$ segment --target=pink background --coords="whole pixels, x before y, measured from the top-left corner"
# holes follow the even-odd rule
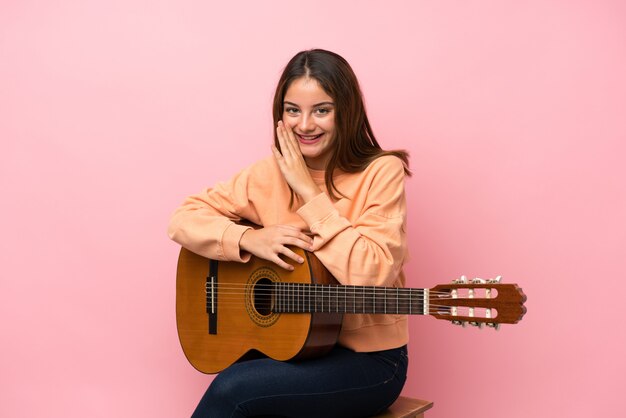
[[[407,268],[411,287],[430,287],[463,275],[487,277],[502,274],[507,281],[519,283],[528,296],[528,313],[520,324],[492,330],[462,329],[432,318],[412,317],[410,377],[404,394],[436,401],[428,418],[614,417],[623,414],[626,328],[621,316],[626,252],[626,142],[626,7],[623,1],[409,1],[221,2],[160,0],[57,1],[3,0],[0,6],[0,179],[2,198],[0,265],[0,417],[188,417],[210,380],[187,364],[177,341],[174,311],[177,246],[166,238],[167,217],[185,196],[228,177],[247,164],[270,153],[271,130],[270,102],[280,71],[294,52],[318,46],[340,52],[353,66],[360,79],[375,132],[384,147],[409,149],[414,175],[407,183],[410,212],[409,230],[412,259]]]

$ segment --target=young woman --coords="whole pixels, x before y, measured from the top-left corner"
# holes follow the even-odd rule
[[[408,155],[403,151],[383,151],[376,140],[369,123],[357,79],[349,64],[338,54],[316,49],[299,52],[289,61],[278,83],[273,104],[273,117],[276,128],[272,156],[250,166],[228,181],[188,198],[174,214],[169,225],[169,234],[172,239],[193,252],[212,259],[245,262],[253,255],[270,261],[287,270],[304,261],[288,247],[293,246],[313,252],[341,284],[404,287],[405,280],[402,268],[407,254],[405,231],[406,219],[404,180],[408,172]],[[385,409],[398,397],[406,379],[408,330],[406,317],[402,315],[345,314],[337,346],[327,355],[313,360],[284,362],[267,359],[250,360],[232,365],[215,378],[197,407],[193,417],[239,417],[262,416],[300,417],[333,417],[370,416]],[[258,230],[238,224],[243,219],[260,226]]]

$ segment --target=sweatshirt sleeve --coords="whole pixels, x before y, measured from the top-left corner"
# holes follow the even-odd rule
[[[250,172],[248,168],[235,176],[228,182],[219,183],[213,188],[207,189],[198,194],[189,196],[173,214],[168,227],[168,234],[171,239],[193,252],[215,260],[246,262],[250,259],[250,254],[240,252],[239,243],[242,235],[249,227],[236,224],[243,218],[252,222],[256,222],[258,218],[253,206],[249,204],[248,193],[248,183]]]
[[[358,217],[351,222],[340,214],[329,197],[322,193],[299,208],[298,213],[308,225],[313,234],[315,254],[340,283],[350,285],[363,285],[392,286],[400,273],[407,252],[405,231],[406,219],[406,202],[404,188],[404,166],[397,157],[380,157],[369,166],[370,181],[365,181],[361,187],[368,187],[365,203]]]

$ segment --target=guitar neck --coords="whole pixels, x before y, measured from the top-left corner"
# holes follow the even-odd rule
[[[369,314],[408,314],[423,315],[428,314],[428,289],[366,286],[328,285],[280,282],[273,284],[276,286],[272,293],[272,311],[279,313],[318,313]]]

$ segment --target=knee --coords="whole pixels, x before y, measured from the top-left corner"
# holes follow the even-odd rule
[[[236,414],[237,407],[239,402],[235,397],[236,391],[236,386],[228,379],[220,378],[222,375],[218,375],[209,386],[199,403],[192,417],[192,418],[217,417],[226,417],[241,416]]]
[[[207,390],[205,397],[213,404],[236,403],[234,395],[238,393],[237,383],[236,379],[229,378],[225,375],[219,374],[212,382]]]

